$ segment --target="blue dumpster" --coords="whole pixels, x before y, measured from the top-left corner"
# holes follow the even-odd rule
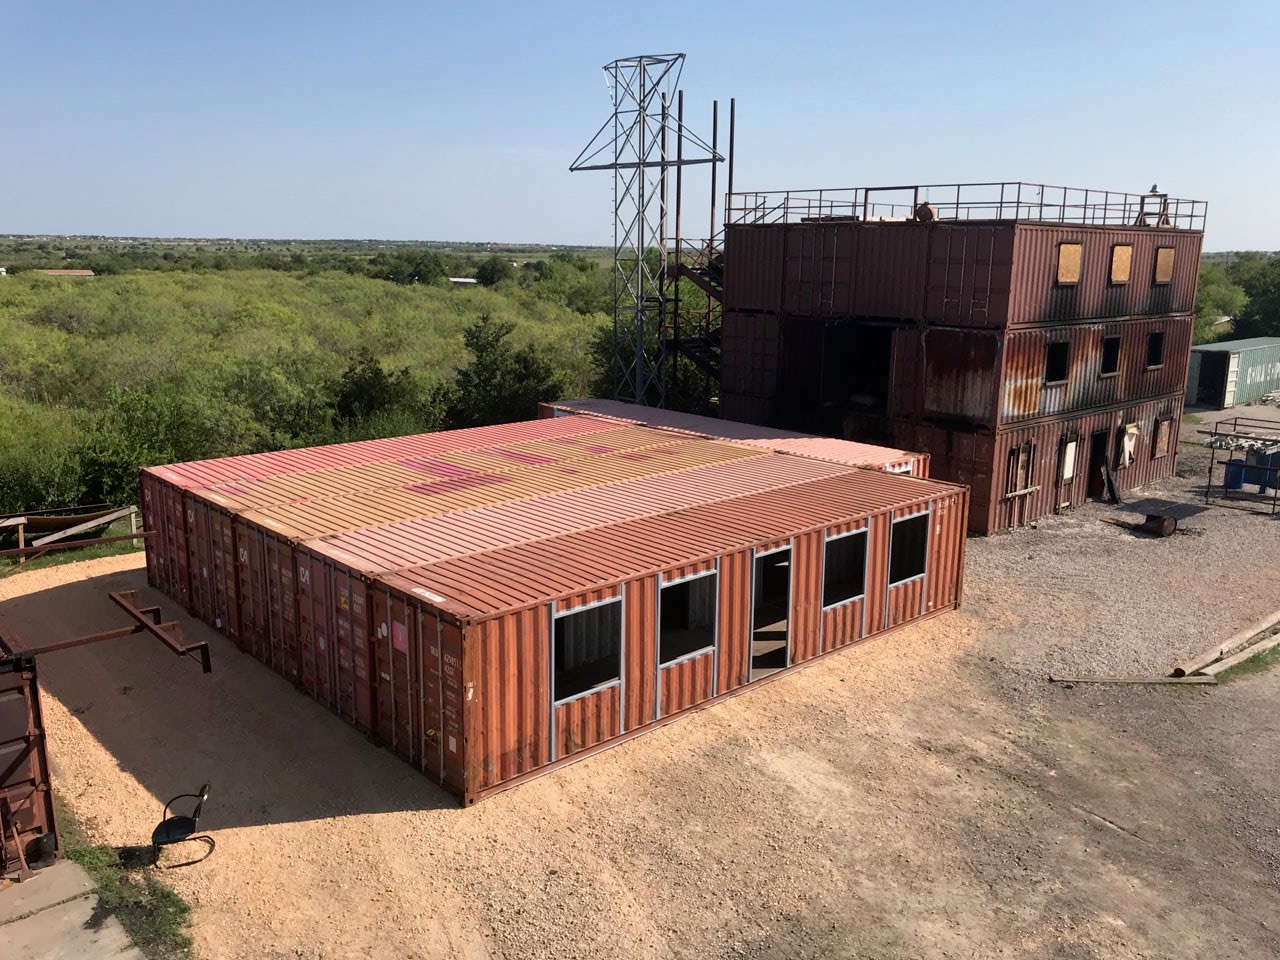
[[[1225,463],[1224,482],[1225,489],[1229,491],[1243,489],[1245,461],[1239,458],[1234,458]]]

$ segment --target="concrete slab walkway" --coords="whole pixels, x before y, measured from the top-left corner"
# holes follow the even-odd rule
[[[144,960],[141,952],[134,946],[117,919],[102,912],[91,879],[79,865],[65,860],[37,872],[32,880],[0,889],[0,943],[4,944],[3,955],[29,960]]]

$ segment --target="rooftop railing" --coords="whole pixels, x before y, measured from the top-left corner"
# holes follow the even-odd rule
[[[926,220],[957,221],[1008,221],[1017,220],[1067,224],[1155,227],[1204,230],[1207,202],[1176,198],[1155,191],[1139,194],[1018,182],[994,182],[751,192],[734,193],[727,198],[726,221],[731,224],[758,224],[804,222],[834,219],[866,221]]]

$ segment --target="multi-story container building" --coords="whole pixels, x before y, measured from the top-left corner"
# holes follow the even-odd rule
[[[879,443],[930,454],[932,476],[972,487],[971,531],[984,534],[1069,508],[1113,485],[1121,492],[1172,474],[1177,457],[1176,429],[1185,393],[1205,204],[1156,193],[1138,195],[1014,183],[735,194],[730,199],[723,248],[723,320],[720,334],[721,415],[730,419]]]

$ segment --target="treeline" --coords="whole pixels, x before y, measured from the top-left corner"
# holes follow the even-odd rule
[[[1280,254],[1249,252],[1206,255],[1202,261],[1199,278],[1196,315],[1196,342],[1201,343],[1221,339],[1238,339],[1266,336],[1280,336]],[[1230,324],[1221,321],[1227,317],[1232,318]]]
[[[567,393],[586,395],[598,377],[598,345],[608,324],[604,316],[569,305],[571,287],[521,287],[518,275],[488,288],[457,290],[427,285],[401,285],[333,272],[304,278],[268,271],[244,271],[234,275],[137,273],[85,281],[28,275],[0,278],[0,468],[0,513],[85,502],[134,502],[137,466],[425,431],[533,416],[537,402]]]
[[[88,269],[101,276],[143,271],[168,272],[219,272],[243,270],[270,270],[306,276],[335,271],[403,284],[441,284],[449,277],[473,279],[486,286],[515,280],[525,287],[552,280],[575,287],[588,312],[604,307],[608,276],[598,259],[566,249],[533,256],[506,250],[481,254],[461,244],[462,250],[433,245],[290,241],[275,242],[243,241],[173,242],[78,239],[64,245],[36,239],[0,238],[0,264],[11,274],[44,269]]]

